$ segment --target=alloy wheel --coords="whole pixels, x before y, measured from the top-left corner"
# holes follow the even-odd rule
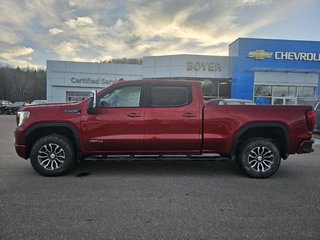
[[[49,143],[41,147],[38,153],[38,161],[39,163],[44,169],[49,170],[55,170],[60,168],[63,164],[65,160],[66,156],[65,151],[58,145],[53,143]]]
[[[260,146],[253,148],[250,152],[248,156],[248,162],[252,170],[253,170],[256,172],[265,172],[269,170],[274,162],[274,155],[270,149],[264,146]]]

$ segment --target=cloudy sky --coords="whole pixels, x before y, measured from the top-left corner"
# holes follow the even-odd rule
[[[228,55],[228,44],[240,37],[310,40],[320,41],[320,0],[157,0],[33,0],[1,0],[0,9],[0,64],[24,67],[45,67],[46,60],[95,61],[126,57],[135,58],[151,55],[187,54],[220,55]]]

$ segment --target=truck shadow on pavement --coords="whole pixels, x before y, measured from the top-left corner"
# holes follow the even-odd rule
[[[94,175],[109,175],[117,176],[121,175],[125,176],[142,175],[155,175],[157,176],[162,175],[183,176],[187,175],[204,176],[222,176],[220,175],[229,176],[245,176],[238,167],[235,161],[208,161],[200,160],[202,161],[178,160],[159,160],[155,161],[145,160],[140,160],[136,161],[132,160],[119,161],[111,160],[99,161],[83,161],[77,164],[74,170],[69,174],[78,177],[84,177]]]

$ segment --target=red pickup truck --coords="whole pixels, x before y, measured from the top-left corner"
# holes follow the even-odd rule
[[[244,105],[234,106],[217,106],[204,101],[201,83],[194,81],[139,80],[137,81],[119,81],[80,103],[52,104],[33,106],[29,105],[19,110],[17,114],[17,127],[15,131],[15,148],[19,156],[25,159],[30,159],[33,167],[38,173],[47,176],[55,176],[64,174],[72,169],[76,162],[91,156],[129,155],[133,156],[140,155],[183,155],[188,156],[192,155],[219,154],[236,160],[243,171],[253,178],[267,178],[276,172],[282,159],[286,159],[289,154],[312,152],[312,132],[315,120],[315,115],[310,106],[248,106]]]

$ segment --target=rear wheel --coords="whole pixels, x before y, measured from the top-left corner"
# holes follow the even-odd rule
[[[237,160],[240,167],[245,173],[252,177],[257,178],[265,178],[269,177],[275,173],[278,169],[281,162],[281,158],[280,153],[278,147],[274,143],[269,140],[265,138],[251,138],[241,144],[240,149],[237,156]]]
[[[41,138],[34,144],[31,150],[30,156],[31,164],[35,171],[42,175],[47,176],[57,176],[65,174],[73,168],[75,161],[74,148],[69,139],[61,135],[56,134],[52,134]]]

